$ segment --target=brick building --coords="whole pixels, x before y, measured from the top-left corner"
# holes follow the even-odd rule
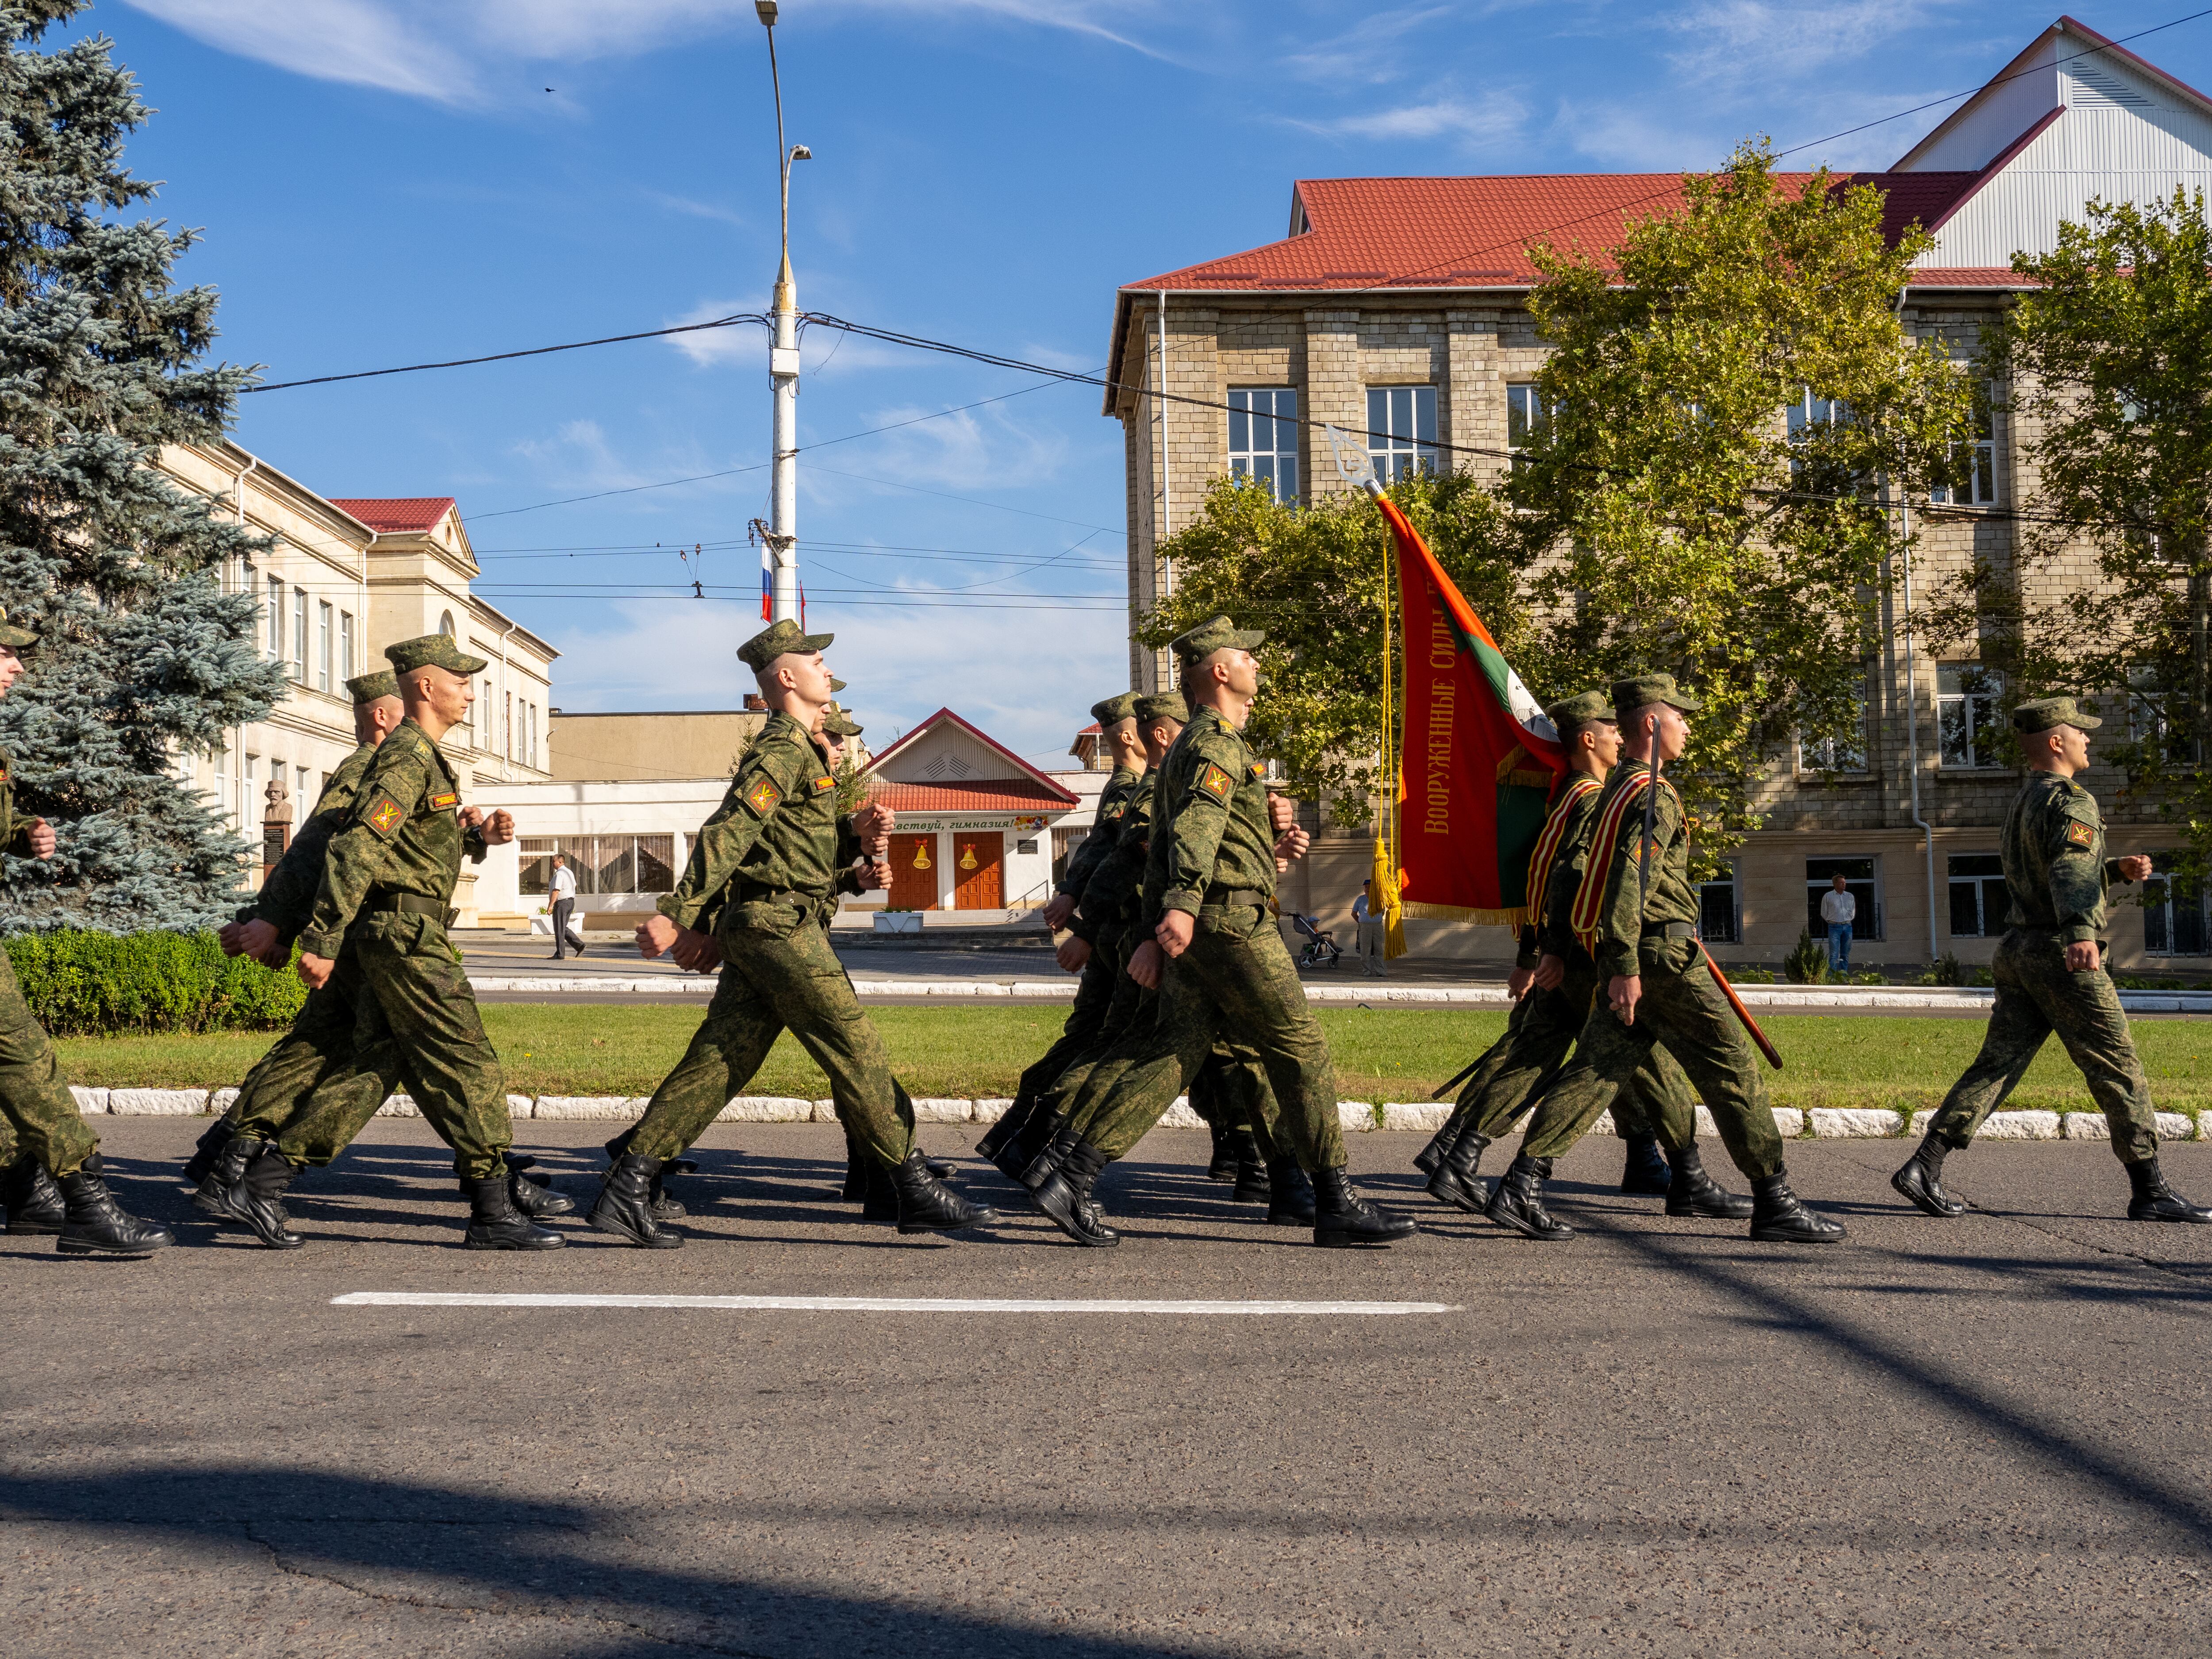
[[[1116,295],[1107,410],[1125,428],[1132,620],[1172,589],[1173,573],[1154,550],[1195,517],[1207,482],[1226,474],[1254,474],[1293,500],[1343,489],[1315,422],[1367,432],[1378,472],[1449,464],[1494,477],[1504,460],[1437,454],[1437,443],[1508,450],[1535,404],[1533,380],[1546,356],[1525,305],[1535,273],[1526,247],[1541,237],[1611,246],[1626,222],[1681,200],[1679,174],[1306,179],[1295,183],[1285,240],[1124,286]],[[1705,895],[1707,936],[1722,960],[1776,963],[1808,925],[1821,933],[1813,901],[1840,870],[1860,897],[1855,963],[1917,963],[1944,952],[1986,962],[2003,927],[1995,834],[2020,778],[1991,761],[1985,736],[1997,688],[1966,653],[1935,659],[1913,636],[1902,568],[1885,603],[1879,654],[1869,665],[1862,743],[1839,755],[1777,755],[1762,794],[1766,821]],[[1936,238],[1900,307],[1907,331],[1944,339],[1963,366],[1973,358],[1981,324],[2019,289],[2012,253],[2047,251],[2091,199],[2147,201],[2212,185],[2212,100],[2063,17],[1887,171],[1856,177],[1885,191],[1893,228],[1921,222]],[[1989,509],[1923,524],[1909,574],[1922,595],[1980,556],[2002,563],[2012,545],[2008,509],[2033,501],[2037,481],[2016,456],[2014,420],[2001,410],[1979,441],[1973,483],[1954,505]],[[2151,907],[2119,907],[2111,934],[2117,964],[2151,970],[2212,968],[2205,896],[2154,884]],[[1346,926],[1372,835],[1325,836],[1286,884],[1285,903]],[[2115,807],[2120,775],[2098,767],[2083,779],[2107,804],[2115,850],[2158,852],[2163,836],[2152,809]],[[1503,929],[1415,922],[1417,950],[1503,959],[1510,951]],[[1132,684],[1157,687],[1167,665],[1132,642]],[[2086,549],[2073,576],[2095,578]]]

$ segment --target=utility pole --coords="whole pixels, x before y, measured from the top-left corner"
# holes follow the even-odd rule
[[[811,157],[805,145],[786,147],[773,32],[779,9],[776,0],[756,0],[756,12],[767,29],[776,119],[781,202],[781,263],[774,292],[774,337],[769,357],[773,392],[771,522],[768,539],[773,562],[772,620],[799,620],[799,582],[796,550],[796,411],[800,365],[795,286],[788,250],[789,189],[792,162]]]

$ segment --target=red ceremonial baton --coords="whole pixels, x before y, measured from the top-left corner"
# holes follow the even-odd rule
[[[1783,1059],[1761,1029],[1700,939],[1699,950],[1714,980],[1747,1031],[1772,1067],[1778,1071],[1784,1068]]]

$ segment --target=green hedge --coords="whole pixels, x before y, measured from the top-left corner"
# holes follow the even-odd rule
[[[58,1036],[278,1030],[290,1024],[302,1005],[307,990],[294,971],[266,969],[249,959],[225,957],[213,933],[150,932],[121,936],[68,929],[8,937],[4,945],[30,1009],[51,1035]]]

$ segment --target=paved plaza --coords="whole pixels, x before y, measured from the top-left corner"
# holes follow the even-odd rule
[[[0,1365],[0,1618],[21,1656],[810,1656],[1494,1655],[2188,1655],[2212,1626],[2212,1230],[2125,1224],[2125,1183],[2106,1149],[2068,1143],[1977,1146],[1950,1165],[1974,1212],[1948,1224],[1904,1210],[1885,1184],[1900,1142],[1793,1143],[1797,1184],[1853,1236],[1820,1252],[1751,1247],[1734,1225],[1664,1222],[1656,1201],[1617,1196],[1618,1145],[1588,1141],[1561,1165],[1555,1206],[1583,1236],[1546,1248],[1419,1203],[1422,1235],[1386,1253],[1319,1253],[1203,1178],[1201,1134],[1158,1132],[1102,1187],[1125,1243],[1099,1254],[1071,1248],[969,1158],[963,1185],[1007,1205],[1000,1231],[955,1243],[902,1240],[834,1200],[842,1144],[829,1126],[718,1125],[702,1144],[682,1251],[632,1251],[567,1221],[568,1249],[537,1259],[464,1253],[447,1154],[418,1122],[381,1119],[341,1162],[295,1189],[303,1250],[271,1255],[201,1223],[169,1175],[198,1126],[188,1120],[103,1120],[124,1201],[179,1229],[179,1248],[138,1264],[62,1261],[46,1240],[0,1240],[13,1339]],[[580,1201],[594,1190],[603,1126],[527,1123],[523,1138]],[[1361,1179],[1380,1197],[1413,1206],[1414,1136],[1353,1137]],[[2166,1150],[2184,1190],[2212,1193],[2212,1148]],[[1288,1305],[1273,1313],[1161,1310],[1143,1304],[1260,1299]],[[502,1304],[520,1294],[656,1299],[640,1306]],[[926,1128],[933,1152],[964,1154],[967,1131]],[[878,1312],[850,1303],[920,1297],[954,1306]]]

